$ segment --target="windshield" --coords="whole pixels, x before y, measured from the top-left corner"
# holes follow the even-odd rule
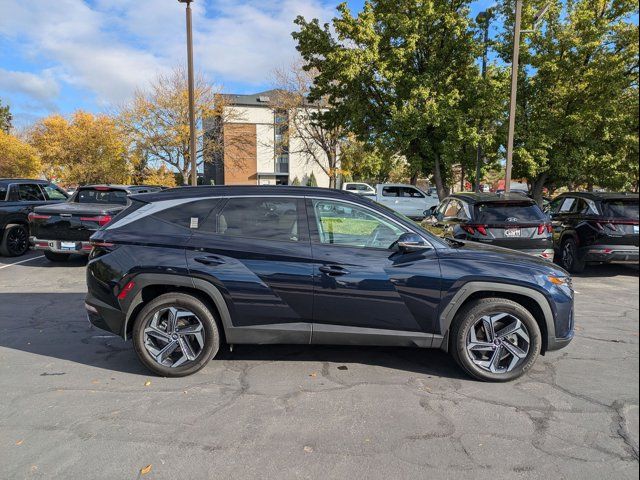
[[[478,223],[490,224],[495,223],[543,223],[547,221],[546,216],[538,206],[529,202],[523,203],[513,203],[489,202],[485,203],[477,204],[475,208],[476,213],[475,218]]]
[[[123,190],[99,189],[83,189],[79,190],[74,202],[88,204],[108,204],[127,205],[127,192]]]
[[[611,200],[603,202],[603,213],[605,217],[630,219],[639,220],[639,207],[640,203],[636,200],[626,200],[622,199],[620,200]]]

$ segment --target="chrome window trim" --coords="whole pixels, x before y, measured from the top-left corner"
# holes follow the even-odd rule
[[[328,196],[309,195],[288,195],[284,194],[250,195],[219,195],[203,197],[191,197],[178,199],[162,200],[148,204],[138,209],[128,216],[106,227],[107,230],[121,227],[134,221],[139,219],[179,205],[205,200],[240,198],[293,198],[304,199],[333,200],[346,203],[366,209],[385,218],[403,230],[409,230],[419,235],[428,246],[429,249],[435,249],[432,243],[420,233],[410,228],[385,214],[366,205],[345,199]],[[163,208],[153,208],[153,206],[159,206]]]

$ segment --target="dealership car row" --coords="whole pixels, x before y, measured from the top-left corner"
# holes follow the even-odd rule
[[[412,185],[386,184],[361,193],[309,187],[263,186],[184,187],[163,191],[158,187],[98,185],[80,187],[70,197],[56,186],[44,181],[0,179],[0,253],[19,256],[31,244],[53,261],[64,261],[72,254],[88,254],[86,310],[93,325],[131,340],[142,363],[161,376],[184,376],[202,369],[224,343],[295,343],[387,345],[442,348],[470,375],[481,380],[502,381],[518,378],[532,366],[539,354],[566,346],[573,337],[573,289],[567,271],[552,265],[554,257],[568,272],[581,272],[589,262],[638,263],[638,194],[566,193],[552,201],[546,213],[531,199],[520,194],[457,193],[438,201]],[[407,218],[423,217],[421,224]]]

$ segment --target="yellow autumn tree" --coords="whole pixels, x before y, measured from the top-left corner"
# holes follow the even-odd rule
[[[173,187],[177,186],[176,178],[174,173],[169,170],[165,165],[161,165],[160,167],[156,168],[148,168],[146,174],[144,178],[144,184],[151,185],[157,185],[167,187]]]
[[[49,116],[35,124],[29,133],[29,142],[37,150],[43,163],[44,173],[47,178],[66,183],[88,184],[95,183],[129,183],[131,174],[127,136],[111,117],[104,115],[96,115],[78,110],[68,119],[59,115]]]
[[[24,177],[32,178],[40,176],[41,168],[41,163],[36,150],[28,144],[16,137],[0,130],[0,177],[7,177],[11,178]]]

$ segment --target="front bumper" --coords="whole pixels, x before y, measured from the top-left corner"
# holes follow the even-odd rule
[[[628,245],[599,245],[597,246],[584,247],[581,252],[584,261],[589,262],[611,263],[628,264],[637,264],[640,258],[638,246]]]
[[[91,243],[88,241],[65,241],[57,240],[39,239],[33,236],[29,238],[31,244],[35,250],[41,250],[50,251],[56,253],[78,254],[83,255],[88,255],[92,249]]]

